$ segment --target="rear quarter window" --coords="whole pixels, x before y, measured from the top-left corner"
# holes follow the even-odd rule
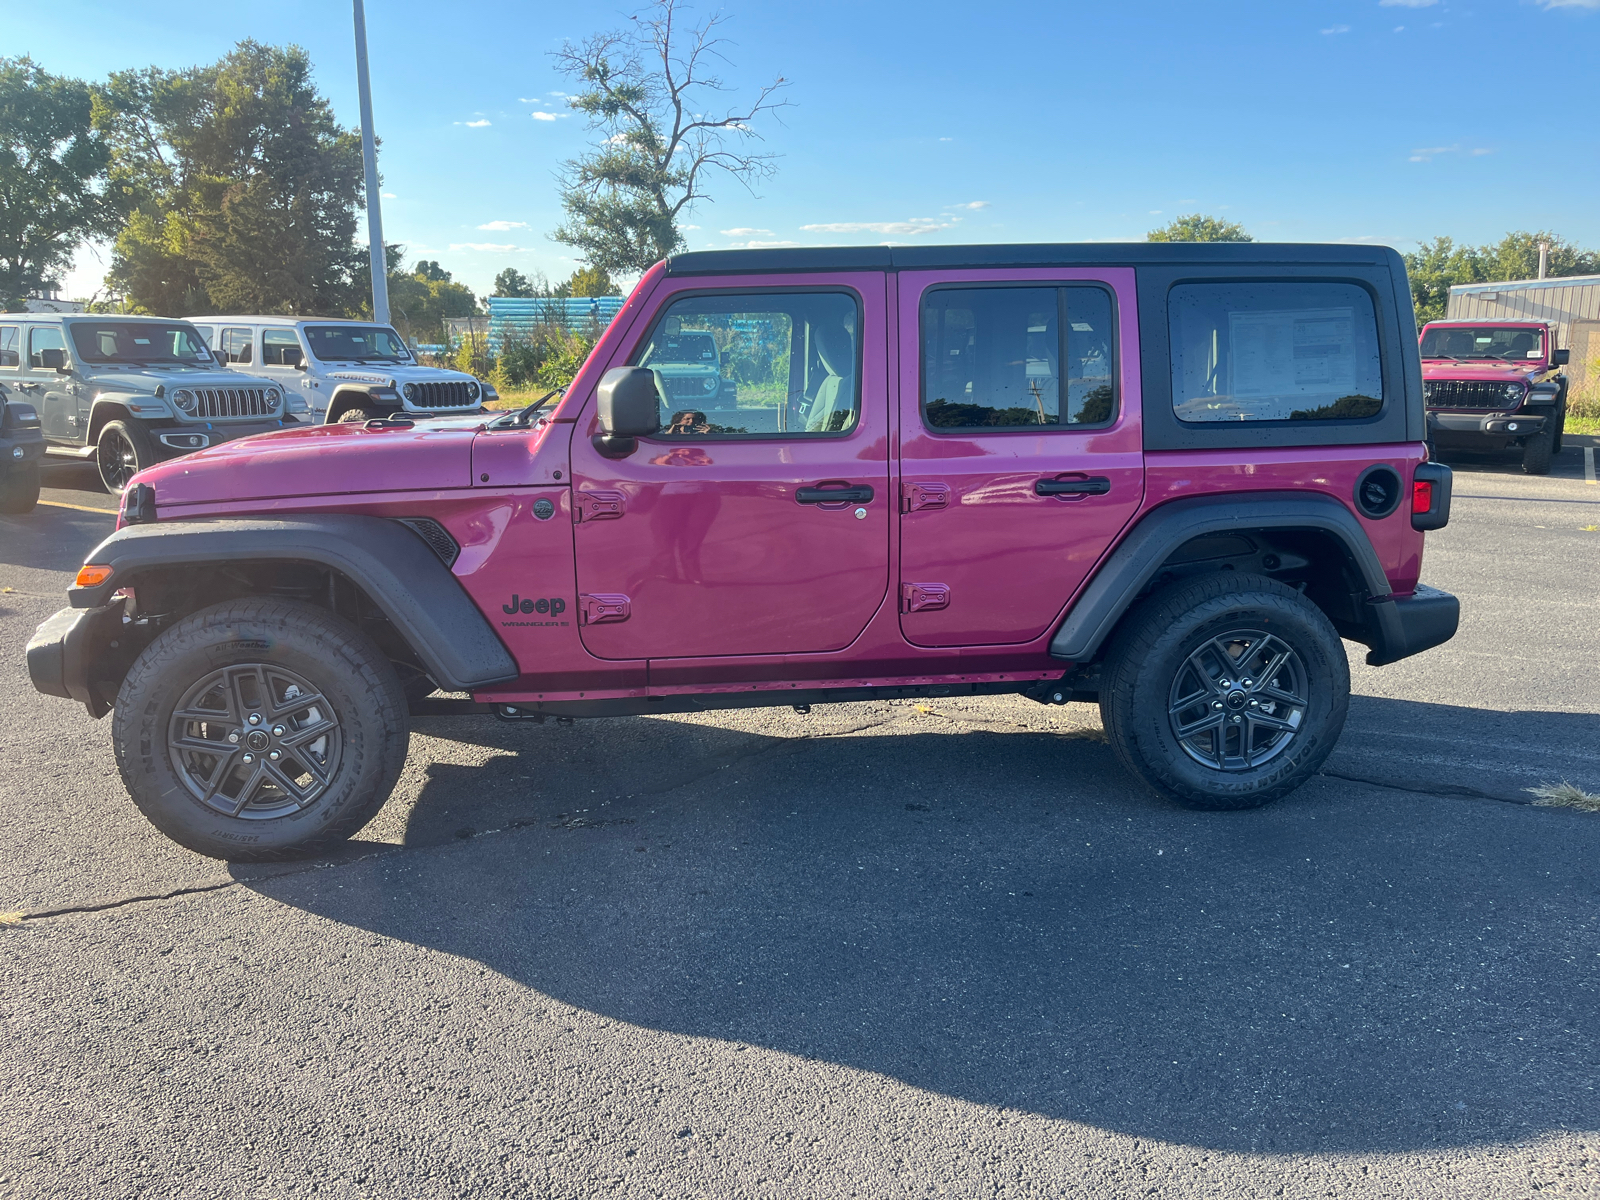
[[[1359,284],[1328,281],[1279,282],[1242,280],[1177,284],[1168,297],[1173,413],[1187,424],[1242,422],[1295,422],[1375,417],[1382,411],[1384,399],[1377,318],[1370,294]]]

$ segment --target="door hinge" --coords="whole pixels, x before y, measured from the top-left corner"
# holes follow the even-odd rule
[[[942,483],[908,483],[902,485],[901,498],[901,512],[906,513],[928,509],[947,508],[950,490],[949,485]]]
[[[947,608],[950,598],[950,586],[940,583],[903,583],[901,587],[901,612],[912,613]]]
[[[578,501],[574,506],[574,516],[576,521],[597,521],[621,518],[625,511],[625,493],[611,490],[579,491]]]
[[[631,612],[631,602],[628,596],[621,594],[581,594],[579,598],[579,610],[580,622],[585,625],[619,622],[629,619]]]

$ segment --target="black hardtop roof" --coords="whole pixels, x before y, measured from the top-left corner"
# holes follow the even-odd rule
[[[921,246],[809,247],[688,252],[667,259],[668,276],[826,271],[1062,266],[1309,264],[1369,264],[1398,262],[1398,252],[1385,246],[1350,244],[1145,242],[1125,243],[998,244]]]

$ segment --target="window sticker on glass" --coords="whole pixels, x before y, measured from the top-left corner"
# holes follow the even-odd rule
[[[1347,394],[1356,388],[1352,309],[1335,309],[1270,312],[1229,312],[1229,332],[1232,349],[1232,395],[1242,402],[1269,397],[1309,396],[1335,392]]]

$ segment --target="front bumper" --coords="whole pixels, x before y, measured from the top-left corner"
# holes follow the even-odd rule
[[[97,719],[109,712],[116,688],[112,681],[125,673],[131,647],[124,645],[124,604],[120,601],[90,609],[64,608],[38,626],[25,649],[30,678],[36,690],[44,694],[76,700],[84,704],[90,716]]]
[[[1549,414],[1541,412],[1495,412],[1485,414],[1429,410],[1427,414],[1428,429],[1435,432],[1481,434],[1498,437],[1520,437],[1540,432],[1544,428]]]
[[[1368,665],[1379,666],[1394,662],[1439,645],[1451,639],[1458,629],[1460,607],[1458,598],[1447,592],[1418,584],[1410,597],[1385,597],[1370,604],[1376,634],[1366,659]]]
[[[193,424],[163,426],[151,429],[151,434],[157,445],[157,452],[164,459],[178,456],[246,437],[298,426],[303,423],[290,416],[280,419],[222,424],[197,422]]]

